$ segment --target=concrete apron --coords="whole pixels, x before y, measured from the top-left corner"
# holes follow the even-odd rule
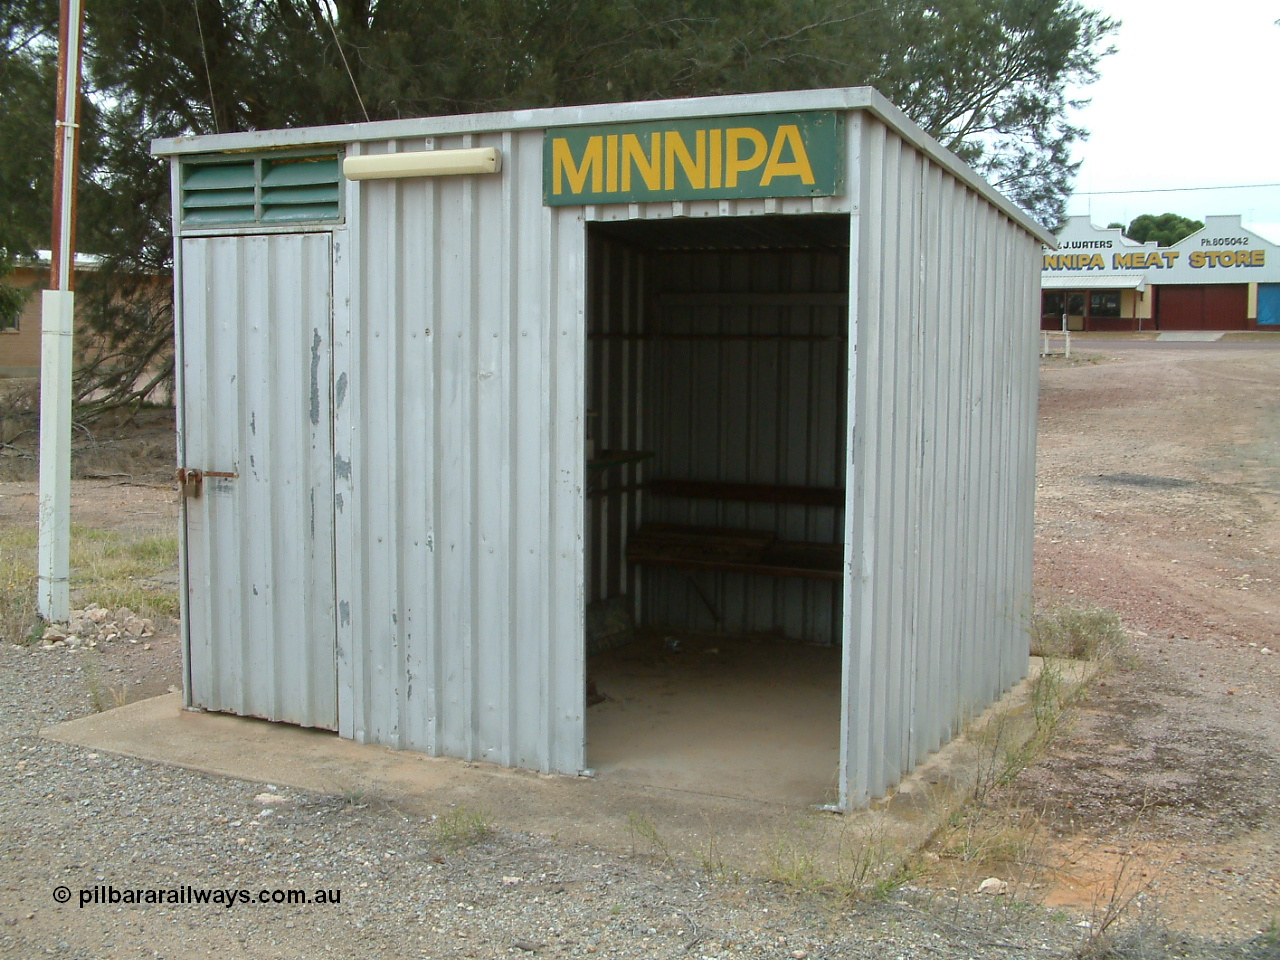
[[[229,715],[184,711],[179,694],[161,696],[46,728],[41,735],[50,739],[206,773],[390,805],[406,815],[424,817],[462,807],[482,813],[493,827],[549,836],[562,842],[591,844],[607,850],[655,855],[710,869],[762,875],[791,875],[802,867],[809,879],[872,883],[895,872],[972,794],[976,784],[992,775],[1035,733],[1031,704],[1033,678],[1041,672],[1041,660],[1032,657],[1029,677],[901,782],[889,798],[843,816],[805,806],[716,795],[615,779],[546,775],[356,743],[329,733]],[[1086,673],[1079,664],[1060,668],[1066,690],[1081,682]]]

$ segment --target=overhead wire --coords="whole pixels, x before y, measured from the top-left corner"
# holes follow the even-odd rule
[[[329,25],[335,41],[336,46],[351,83],[360,107],[367,123],[370,118],[361,95],[337,33],[334,21],[322,16]],[[336,10],[334,16],[336,17]]]
[[[211,117],[215,133],[220,133],[219,128],[216,103],[207,53],[205,37],[203,32],[202,21],[200,16],[198,0],[192,0],[193,9],[196,19],[203,63],[206,71],[206,78],[210,101],[211,111]]]
[[[1129,190],[1073,191],[1074,195],[1091,196],[1141,194],[1156,193],[1183,192],[1240,189],[1272,188],[1280,187],[1280,183],[1257,183],[1255,184],[1239,184],[1215,186],[1148,188]]]

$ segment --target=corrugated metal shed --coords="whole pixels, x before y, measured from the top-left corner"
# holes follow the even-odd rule
[[[853,807],[879,795],[1025,672],[1030,588],[1039,260],[1047,235],[872,90],[856,89],[515,112],[156,141],[153,152],[173,159],[178,292],[180,458],[206,475],[184,501],[184,623],[189,705],[334,729],[347,738],[570,775],[585,769],[585,606],[624,595],[640,619],[753,633],[768,629],[844,648],[840,805]],[[594,125],[786,114],[826,110],[839,119],[842,185],[833,195],[546,205],[546,131]],[[239,224],[183,219],[184,185],[197,167],[263,154],[276,172],[292,162],[494,147],[501,173],[338,182],[336,196],[305,178],[315,220],[274,223],[262,195],[237,195]],[[704,623],[701,600],[670,570],[628,563],[627,540],[642,522],[761,528],[844,555],[832,575],[807,578],[715,571],[700,589],[724,617]],[[824,503],[663,500],[651,485],[658,478],[826,490]],[[652,452],[612,471],[603,486],[586,466],[587,412],[599,447]]]

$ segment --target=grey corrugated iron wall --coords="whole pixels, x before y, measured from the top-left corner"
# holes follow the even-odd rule
[[[846,586],[846,713],[842,735],[842,803],[855,807],[885,793],[904,774],[1021,676],[1027,663],[1026,619],[1030,603],[1035,404],[1035,264],[1040,249],[1034,238],[875,119],[863,115],[850,125],[852,165],[862,171],[853,234],[853,413],[847,544],[853,573]]]
[[[335,353],[340,732],[348,736],[426,752],[572,774],[583,767],[583,595],[582,465],[585,257],[581,209],[543,207],[541,131],[359,144],[352,153],[495,145],[503,154],[503,173],[494,177],[436,178],[348,183],[349,251],[350,291],[340,291]]]
[[[331,242],[327,232],[305,235],[207,237],[184,239],[179,246],[182,278],[178,308],[180,406],[183,466],[226,476],[206,476],[199,497],[184,500],[184,619],[193,640],[186,654],[188,704],[193,706],[324,728],[335,727],[333,560],[331,433],[329,394]]]

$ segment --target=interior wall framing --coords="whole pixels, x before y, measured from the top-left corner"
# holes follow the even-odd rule
[[[644,334],[648,269],[643,250],[590,230],[588,234],[588,316],[586,383],[586,430],[597,451],[645,451],[648,443],[640,394],[646,355]],[[586,478],[587,604],[613,598],[625,598],[631,615],[637,615],[641,592],[641,573],[629,565],[625,556],[626,534],[639,523],[642,504],[641,489],[649,466],[643,459],[604,468],[588,469]]]

